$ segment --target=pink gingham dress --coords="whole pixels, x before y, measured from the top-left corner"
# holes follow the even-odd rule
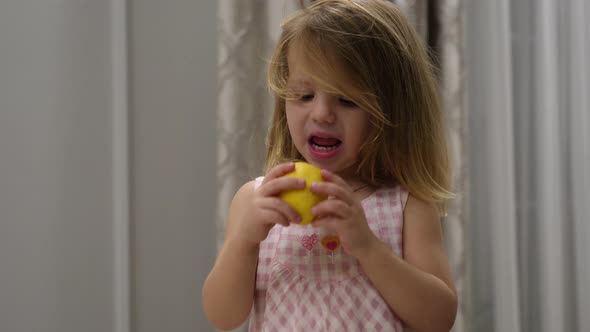
[[[334,237],[322,229],[309,226],[292,225],[288,227],[277,225],[271,229],[267,238],[261,242],[257,270],[254,303],[250,317],[249,330],[269,332],[290,331],[403,331],[403,326],[401,322],[390,309],[363,271],[355,258],[344,253],[343,249],[333,241]],[[379,189],[361,202],[371,230],[398,255],[402,256],[402,242],[403,210],[409,193],[397,185],[396,187]],[[256,178],[256,188],[260,185],[262,178]]]

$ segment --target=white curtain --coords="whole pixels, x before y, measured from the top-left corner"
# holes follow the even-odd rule
[[[446,248],[459,299],[459,306],[453,332],[461,332],[466,331],[466,307],[468,295],[465,252],[466,234],[466,201],[465,197],[466,177],[466,161],[467,157],[464,145],[466,125],[464,98],[463,71],[464,62],[463,55],[463,2],[459,0],[440,0],[438,1],[428,1],[429,5],[436,3],[434,18],[430,17],[431,34],[436,33],[438,37],[433,42],[433,36],[430,36],[431,46],[438,50],[439,55],[440,79],[443,107],[447,120],[451,157],[451,163],[453,178],[453,189],[457,194],[456,198],[449,202],[447,215],[444,219],[443,226]],[[434,24],[433,19],[437,20],[436,26],[432,28]]]
[[[219,53],[218,72],[218,122],[217,126],[218,138],[218,192],[217,235],[219,247],[222,242],[228,208],[235,193],[242,184],[261,174],[265,151],[265,138],[272,107],[272,100],[266,85],[266,68],[270,53],[280,31],[279,24],[282,17],[295,8],[295,2],[288,0],[277,1],[259,0],[219,0],[218,5],[218,49]]]
[[[470,331],[590,331],[590,249],[586,241],[590,236],[590,227],[587,222],[590,217],[590,106],[588,96],[590,92],[590,26],[585,22],[590,13],[590,3],[585,0],[526,0],[520,1],[499,0],[465,2],[465,45],[467,113],[469,118],[468,143],[468,183],[469,231],[468,252],[470,295],[467,305]]]

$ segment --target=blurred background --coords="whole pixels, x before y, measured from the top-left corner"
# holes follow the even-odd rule
[[[0,332],[112,332],[212,331],[202,312],[200,289],[221,244],[227,208],[238,186],[261,173],[264,151],[264,139],[272,104],[265,82],[266,61],[278,36],[280,19],[302,5],[296,0],[143,1],[135,0],[6,0],[0,2]],[[590,331],[590,172],[590,28],[585,19],[590,16],[590,3],[585,0],[493,0],[397,0],[430,48],[437,67],[452,150],[455,190],[459,193],[443,222],[446,244],[460,298],[460,308],[454,331]]]

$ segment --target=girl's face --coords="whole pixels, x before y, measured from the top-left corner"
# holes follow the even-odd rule
[[[359,153],[369,134],[370,126],[369,114],[345,97],[328,93],[322,90],[303,69],[295,56],[289,55],[289,72],[288,89],[293,92],[295,99],[286,99],[286,115],[288,126],[293,143],[307,162],[336,173],[345,178],[351,178],[355,176],[356,167],[359,161]]]

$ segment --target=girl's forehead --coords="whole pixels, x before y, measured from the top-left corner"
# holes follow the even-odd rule
[[[317,81],[311,73],[313,72],[308,67],[303,64],[297,62],[293,62],[289,61],[288,86],[292,88],[310,88],[314,87],[318,85]]]
[[[287,56],[288,66],[288,82],[289,86],[306,87],[314,87],[327,85],[333,87],[341,85],[349,86],[351,82],[348,72],[341,62],[335,59],[328,59],[328,56],[317,54],[311,57],[296,49],[289,51]]]
[[[289,86],[296,87],[311,87],[317,84],[311,74],[308,73],[308,71],[300,66],[291,66],[290,64],[289,69],[288,82]]]
[[[288,63],[289,75],[289,81],[298,81],[309,84],[312,83],[313,78],[311,74],[314,72],[314,65],[305,57],[300,52],[294,51],[289,51],[287,58]]]

